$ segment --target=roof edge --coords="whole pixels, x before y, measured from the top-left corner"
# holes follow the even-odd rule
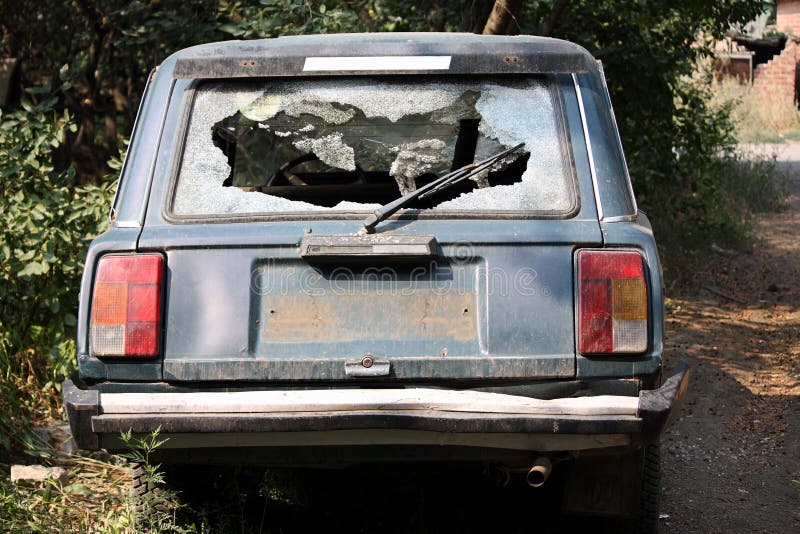
[[[368,74],[542,74],[587,72],[595,60],[583,47],[567,41],[533,36],[484,36],[472,34],[432,33],[379,33],[375,34],[339,34],[298,36],[248,41],[230,41],[196,46],[175,53],[174,78],[207,79],[288,76],[326,76]]]

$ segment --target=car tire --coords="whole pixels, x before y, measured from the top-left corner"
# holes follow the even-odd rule
[[[153,482],[147,474],[145,466],[140,463],[133,463],[130,468],[131,482],[130,496],[132,504],[133,518],[136,525],[141,526],[147,525],[153,522],[158,516],[169,512],[170,508],[167,496],[162,486]]]
[[[639,484],[638,506],[634,514],[626,523],[624,531],[631,534],[656,534],[658,530],[661,476],[660,445],[657,441],[656,443],[645,445],[637,454],[637,460]]]

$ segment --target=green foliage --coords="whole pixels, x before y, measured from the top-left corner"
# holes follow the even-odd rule
[[[129,501],[124,477],[118,476],[124,471],[121,466],[88,459],[75,458],[60,464],[70,471],[70,484],[62,486],[57,480],[49,479],[39,485],[15,484],[10,482],[7,470],[0,470],[0,532],[21,533],[86,533],[133,534],[132,521],[125,508]]]
[[[76,324],[75,309],[84,256],[89,242],[105,224],[111,194],[107,186],[73,186],[74,167],[57,168],[54,162],[68,132],[75,129],[69,112],[56,112],[58,94],[47,85],[29,91],[19,110],[0,115],[0,216],[3,222],[0,232],[0,332],[2,336],[2,372],[6,374],[0,403],[13,402],[6,395],[19,395],[20,391],[4,391],[9,384],[24,382],[42,402],[39,411],[26,411],[29,417],[44,417],[58,405],[57,390],[61,380],[75,369],[75,347],[72,333]],[[18,433],[11,432],[5,414],[0,421],[0,447],[7,448],[10,440],[19,438]]]
[[[4,156],[0,168],[0,212],[4,222],[0,239],[0,296],[0,318],[13,351],[36,349],[54,354],[59,353],[68,339],[63,333],[75,326],[74,304],[82,266],[81,255],[106,219],[110,195],[108,189],[94,186],[71,187],[74,168],[56,169],[53,163],[54,152],[63,142],[65,132],[75,128],[67,112],[57,113],[53,110],[58,99],[45,87],[34,92],[46,95],[38,104],[23,100],[22,110],[6,115],[0,115],[0,152]]]
[[[743,241],[746,235],[749,207],[747,201],[731,202],[730,182],[723,179],[732,173],[746,181],[751,178],[741,170],[749,167],[756,183],[769,168],[741,166],[735,155],[735,144],[729,106],[712,105],[711,77],[694,75],[703,61],[712,54],[711,45],[734,25],[753,20],[764,8],[763,2],[754,0],[728,0],[675,2],[664,0],[575,0],[569,2],[553,27],[552,35],[582,44],[603,63],[639,205],[651,216],[667,264],[687,251],[704,249],[711,242],[732,246]],[[531,3],[524,17],[524,31],[535,31],[552,13],[553,1],[541,0]]]
[[[315,33],[338,33],[352,31],[365,31],[366,27],[360,20],[356,11],[339,5],[345,2],[287,2],[279,0],[266,0],[257,4],[235,3],[223,10],[223,17],[230,20],[218,26],[220,30],[237,38],[275,37],[281,35],[291,35]]]
[[[220,30],[234,37],[243,39],[319,33],[418,31],[456,31],[463,9],[459,2],[427,1],[408,3],[389,1],[304,0],[300,1],[272,0],[262,0],[258,2],[239,1],[222,7],[219,14]]]
[[[160,427],[151,433],[145,436],[140,437],[134,436],[132,431],[122,432],[120,436],[121,441],[128,447],[128,451],[122,455],[131,462],[142,466],[146,475],[146,480],[149,484],[156,485],[161,485],[165,483],[164,475],[159,471],[161,465],[152,463],[151,458],[154,452],[168,441],[168,437],[163,439],[159,437],[161,431]]]

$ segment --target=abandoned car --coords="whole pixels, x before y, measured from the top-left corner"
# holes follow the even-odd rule
[[[62,388],[74,439],[82,449],[124,450],[121,431],[142,435],[161,429],[164,461],[244,461],[324,465],[328,453],[340,463],[388,459],[472,460],[505,466],[535,486],[544,484],[552,469],[572,472],[564,501],[569,511],[626,513],[655,529],[659,437],[685,393],[689,374],[683,365],[662,381],[663,292],[660,266],[649,221],[636,205],[601,66],[582,47],[564,41],[528,36],[504,37],[457,34],[371,34],[292,37],[202,45],[178,52],[159,65],[147,85],[112,210],[111,228],[90,245],[81,290],[78,327],[78,374]],[[603,491],[591,485],[601,477]]]

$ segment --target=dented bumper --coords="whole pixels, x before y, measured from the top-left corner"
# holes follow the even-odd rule
[[[353,389],[187,393],[101,393],[95,390],[81,390],[70,381],[63,383],[64,402],[76,444],[82,449],[119,448],[119,433],[130,430],[137,434],[146,434],[160,428],[161,434],[170,436],[167,448],[382,445],[447,445],[485,448],[546,451],[599,449],[655,440],[669,423],[683,399],[688,383],[688,368],[681,363],[659,389],[643,391],[636,397],[610,395],[544,400],[505,394],[425,388],[401,389]]]

